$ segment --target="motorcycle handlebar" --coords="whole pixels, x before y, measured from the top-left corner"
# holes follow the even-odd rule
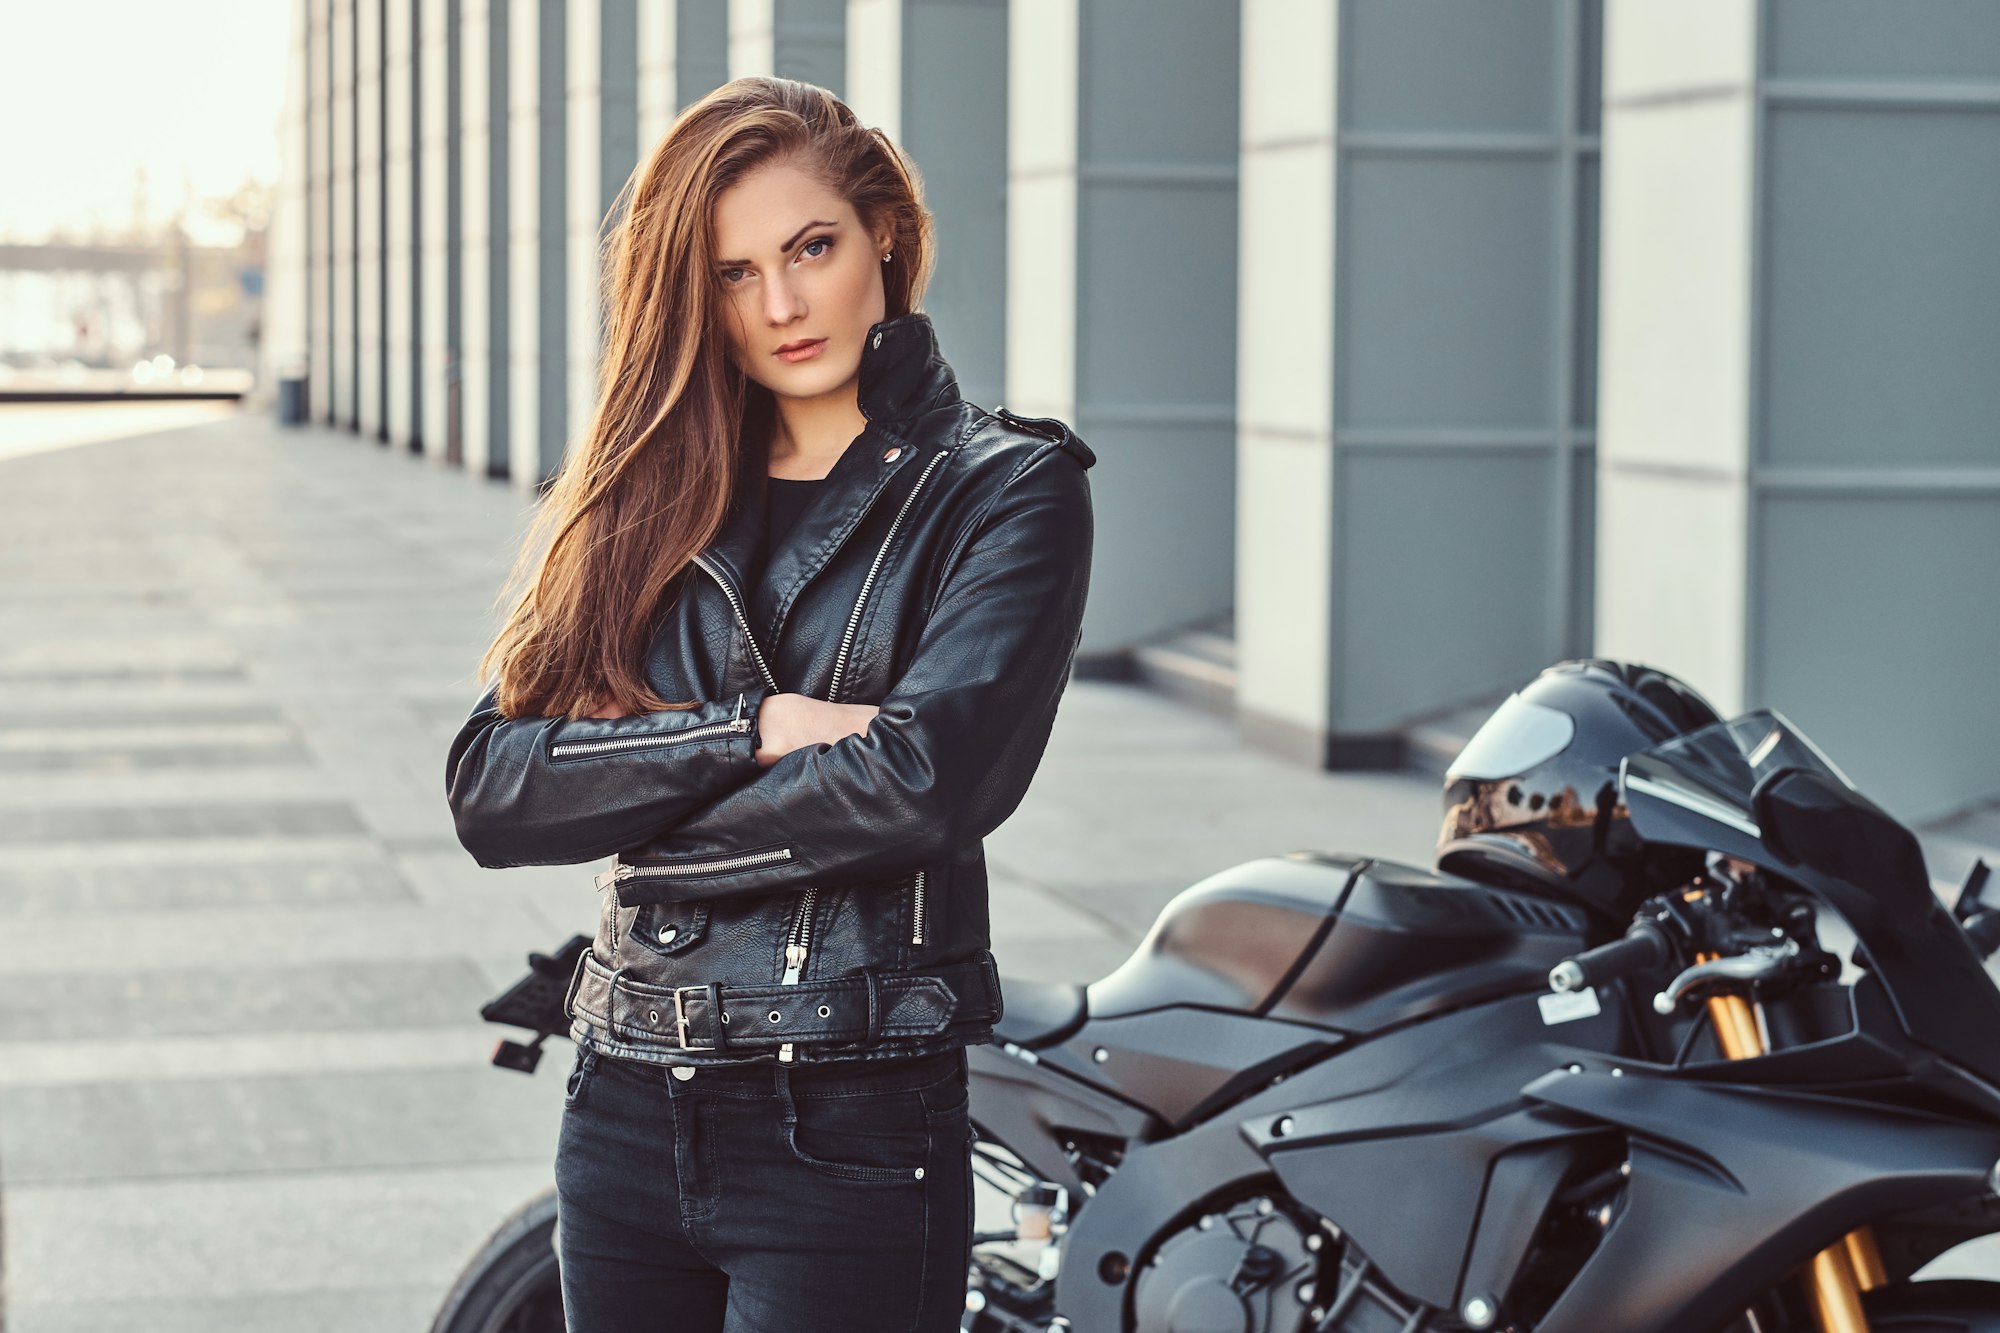
[[[1662,966],[1670,960],[1672,952],[1668,937],[1655,923],[1643,920],[1635,923],[1623,938],[1562,960],[1549,973],[1549,986],[1555,992],[1569,992],[1605,984],[1631,974]]]

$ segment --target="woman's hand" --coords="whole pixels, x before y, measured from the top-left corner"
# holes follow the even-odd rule
[[[831,703],[796,693],[774,693],[766,696],[758,711],[760,745],[754,756],[760,766],[768,767],[791,750],[813,744],[832,744],[849,735],[866,735],[868,722],[880,712],[876,705]]]

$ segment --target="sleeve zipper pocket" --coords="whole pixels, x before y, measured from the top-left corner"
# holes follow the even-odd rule
[[[728,721],[671,730],[585,740],[556,742],[549,747],[551,761],[566,761],[598,754],[627,752],[726,735],[748,733],[752,721],[744,716],[745,698],[739,694],[736,716]]]

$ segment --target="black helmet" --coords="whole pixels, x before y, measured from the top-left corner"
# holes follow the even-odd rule
[[[1477,881],[1562,897],[1622,921],[1646,897],[1684,884],[1703,868],[1701,852],[1641,843],[1618,796],[1618,776],[1624,756],[1719,721],[1716,711],[1696,691],[1666,673],[1633,664],[1586,658],[1552,665],[1502,703],[1447,769],[1436,868]]]

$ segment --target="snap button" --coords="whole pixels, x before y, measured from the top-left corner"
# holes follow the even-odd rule
[[[882,335],[879,331],[873,335],[871,342],[871,347],[876,348],[880,347],[882,340]]]
[[[889,448],[882,456],[882,461],[887,462],[892,462],[899,456],[901,451],[900,446]]]
[[[662,928],[659,933],[659,938],[662,943],[670,943],[677,937],[677,931],[676,927],[670,925]]]
[[[672,1075],[676,1078],[684,1081],[693,1077],[696,1072],[694,1066],[684,1065],[676,1065],[671,1067]]]
[[[924,1178],[925,1173],[925,1169],[921,1167],[914,1169],[914,1178],[920,1180]]]

